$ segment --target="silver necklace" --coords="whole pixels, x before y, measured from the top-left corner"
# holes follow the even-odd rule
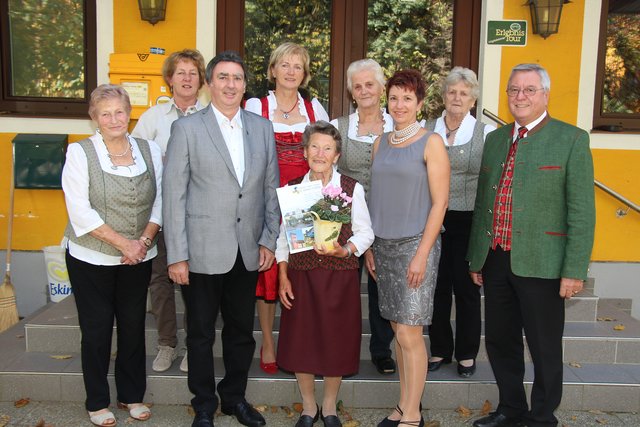
[[[421,128],[420,124],[416,120],[414,123],[401,130],[397,130],[394,125],[394,133],[392,133],[390,139],[390,143],[394,145],[398,145],[408,140],[417,134]]]
[[[129,151],[132,147],[130,141],[126,148],[122,153],[118,154],[112,154],[107,148],[108,157],[111,159],[115,157],[116,158],[124,157]]]

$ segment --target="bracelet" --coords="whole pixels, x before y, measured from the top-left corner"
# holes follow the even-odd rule
[[[351,257],[353,252],[352,251],[349,245],[350,244],[347,244],[343,246],[347,251],[347,256],[344,258],[346,259]]]
[[[151,247],[152,243],[152,239],[146,236],[141,236],[139,240],[148,248]]]

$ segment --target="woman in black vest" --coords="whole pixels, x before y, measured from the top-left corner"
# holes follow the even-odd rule
[[[312,426],[321,414],[325,426],[333,427],[342,425],[336,413],[336,401],[342,376],[357,373],[359,364],[361,330],[359,256],[366,251],[373,241],[373,233],[362,186],[348,176],[339,174],[335,166],[341,153],[341,139],[338,130],[327,122],[319,121],[307,127],[303,135],[304,154],[309,163],[310,171],[302,177],[290,181],[289,186],[321,179],[324,190],[342,188],[338,192],[346,201],[343,206],[351,204],[350,222],[342,225],[337,245],[316,242],[313,250],[290,254],[283,220],[276,250],[280,282],[279,297],[284,308],[281,317],[277,356],[278,367],[295,373],[303,401],[303,411],[295,427]],[[321,411],[315,401],[314,380],[315,375],[324,376],[324,394]]]

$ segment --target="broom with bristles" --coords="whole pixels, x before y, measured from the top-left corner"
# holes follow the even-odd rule
[[[8,215],[8,228],[7,237],[6,260],[6,270],[3,282],[0,286],[0,333],[16,324],[19,320],[16,303],[15,289],[11,282],[10,272],[11,260],[12,231],[14,211],[14,173],[12,169],[10,176],[10,191]]]

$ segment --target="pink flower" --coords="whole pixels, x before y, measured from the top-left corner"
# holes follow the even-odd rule
[[[331,205],[330,209],[334,212],[338,212],[339,211],[339,207],[335,205]]]

